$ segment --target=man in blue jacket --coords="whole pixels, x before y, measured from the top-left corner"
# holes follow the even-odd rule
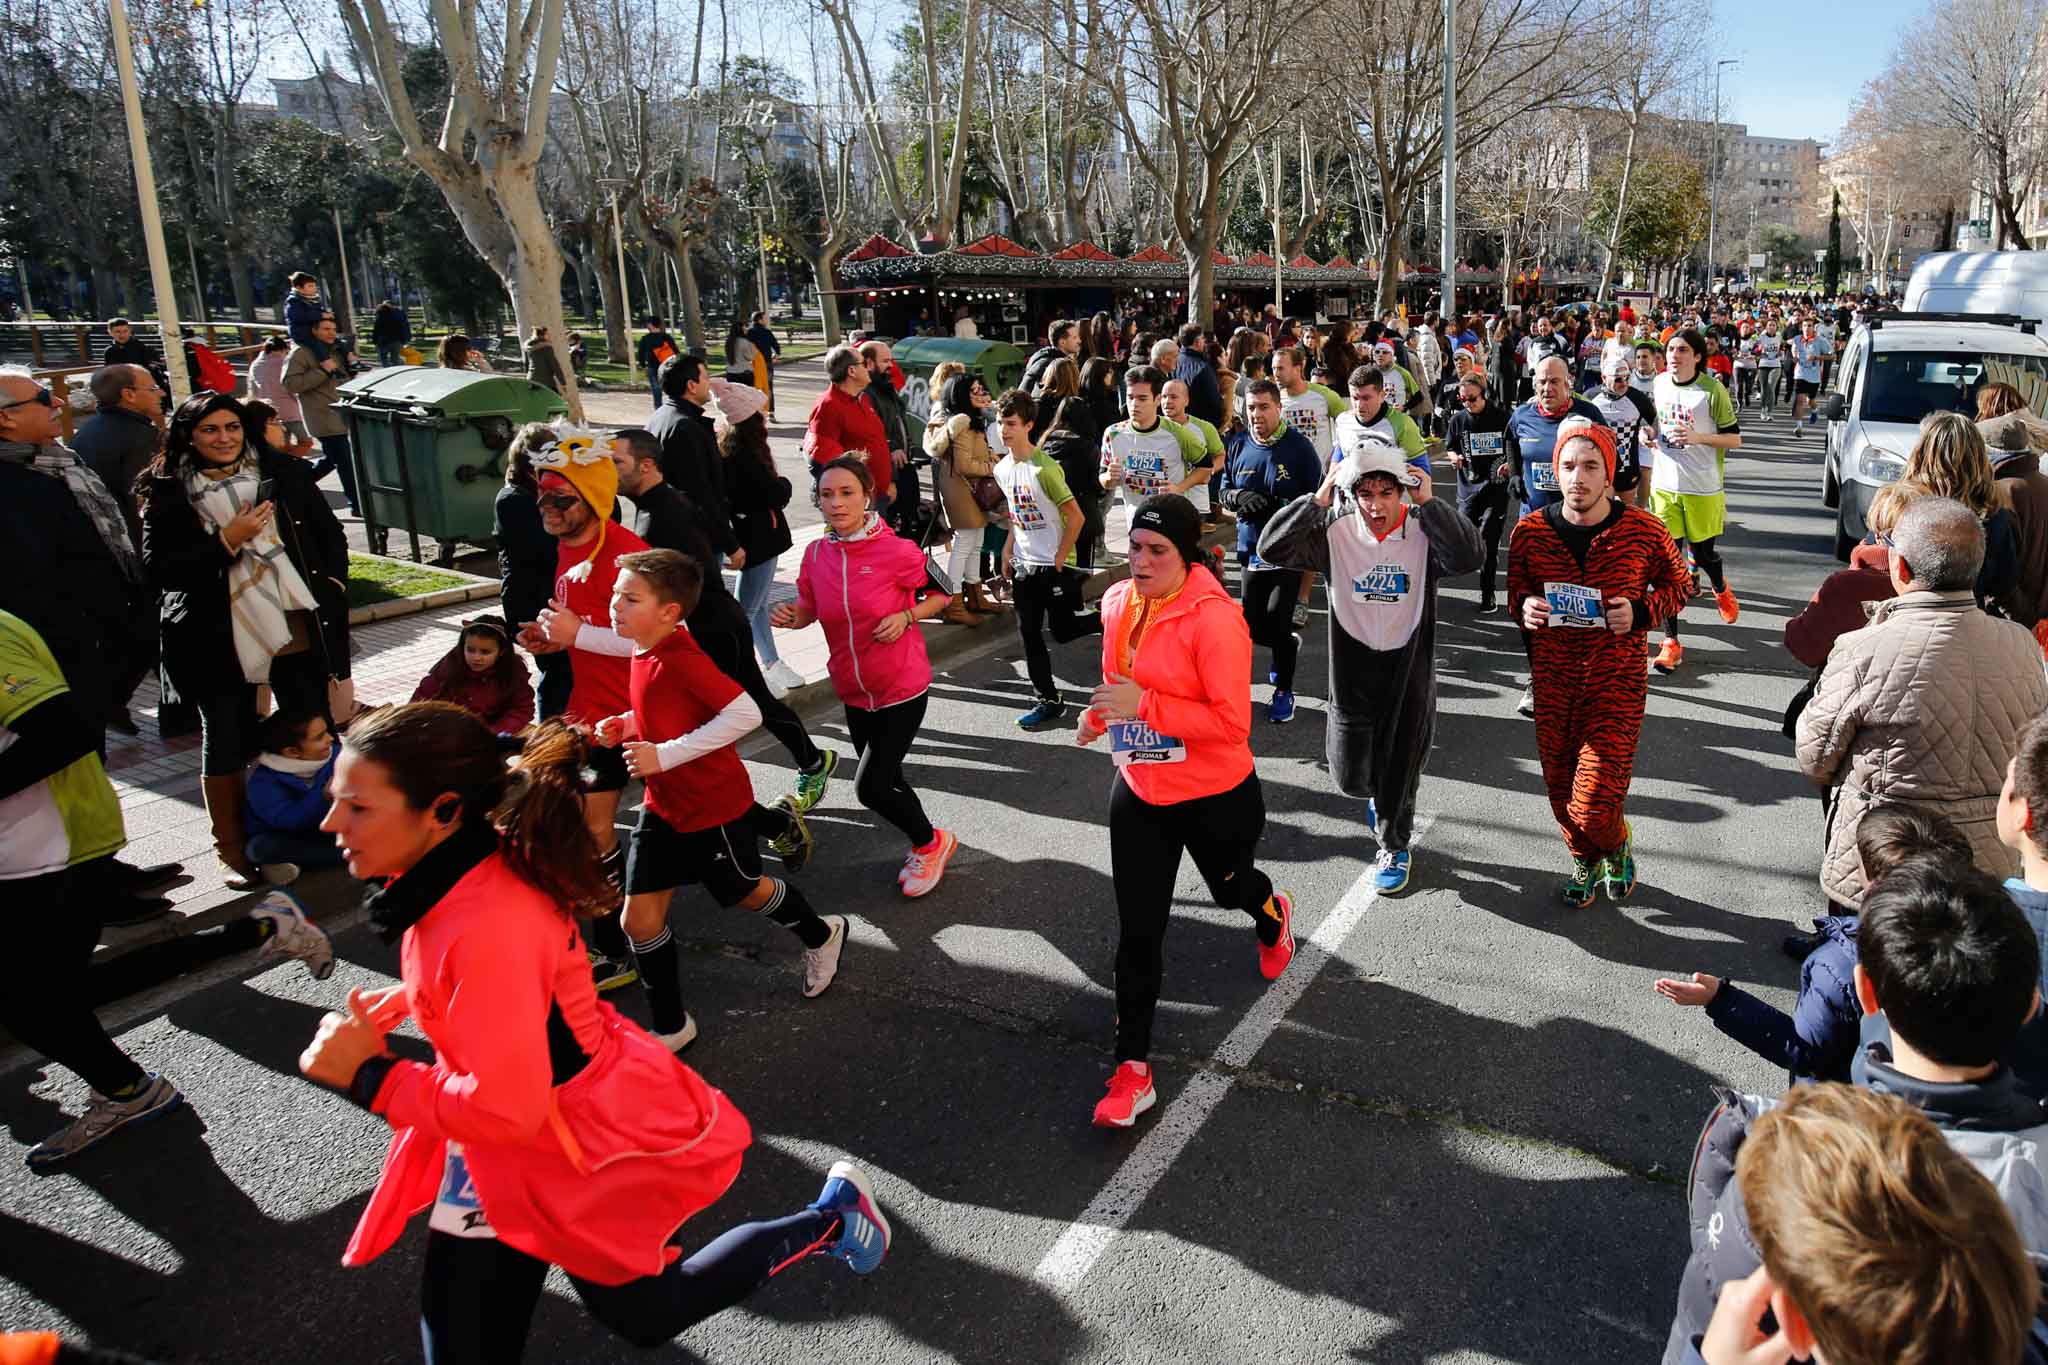
[[[1549,355],[1535,365],[1535,394],[1513,410],[1506,426],[1505,443],[1511,495],[1524,506],[1525,512],[1535,512],[1560,499],[1553,456],[1558,430],[1567,419],[1578,415],[1600,426],[1609,425],[1601,409],[1572,392],[1569,364],[1559,355]]]
[[[1301,639],[1292,622],[1303,576],[1300,571],[1267,563],[1257,553],[1258,538],[1268,519],[1299,496],[1315,493],[1323,479],[1322,463],[1313,444],[1282,416],[1281,390],[1271,379],[1255,380],[1247,389],[1247,428],[1233,433],[1226,443],[1226,486],[1223,496],[1224,507],[1236,514],[1238,531],[1237,553],[1242,570],[1242,608],[1253,643],[1272,650],[1270,722],[1290,722],[1295,711],[1294,674]]]

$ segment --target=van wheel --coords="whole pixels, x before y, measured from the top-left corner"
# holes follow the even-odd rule
[[[1840,505],[1840,484],[1834,473],[1833,468],[1824,468],[1822,499],[1823,506],[1828,509],[1837,509]]]
[[[1834,556],[1841,563],[1848,563],[1858,540],[1849,534],[1838,516],[1835,528],[1834,543]]]

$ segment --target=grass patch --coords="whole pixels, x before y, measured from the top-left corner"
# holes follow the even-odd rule
[[[467,586],[467,580],[431,568],[402,561],[351,553],[347,597],[349,607],[354,608]]]

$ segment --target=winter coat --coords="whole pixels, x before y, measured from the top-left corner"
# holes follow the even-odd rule
[[[1878,605],[1868,627],[1840,636],[1797,723],[1797,756],[1808,777],[1822,787],[1837,787],[1820,882],[1831,900],[1841,906],[1859,906],[1865,886],[1854,837],[1866,812],[1884,805],[1908,805],[1947,816],[1969,837],[1977,866],[2002,879],[2015,871],[2015,859],[1996,839],[1995,805],[2020,728],[2048,706],[2041,648],[2023,627],[1985,615],[1967,592],[1912,591]]]
[[[886,376],[876,375],[865,394],[881,423],[888,451],[892,453],[900,450],[908,453],[911,448],[909,438],[909,424],[899,392]]]
[[[530,381],[544,386],[558,393],[562,391],[565,381],[561,362],[552,341],[530,341],[524,348],[527,377]]]
[[[1038,449],[1057,463],[1068,486],[1085,514],[1096,513],[1103,499],[1099,481],[1099,435],[1056,428],[1046,432]]]
[[[545,531],[534,492],[521,486],[509,484],[498,489],[493,505],[493,529],[501,575],[501,604],[506,620],[516,629],[535,620],[552,593],[559,555],[558,541]]]
[[[922,446],[932,461],[936,488],[949,526],[956,531],[978,530],[988,525],[988,517],[974,497],[970,481],[991,475],[996,458],[989,447],[986,432],[969,416],[961,414],[950,415],[937,413],[925,429]]]
[[[725,486],[725,463],[718,449],[713,423],[700,406],[670,394],[650,417],[645,427],[661,443],[660,466],[665,480],[674,484],[705,518],[706,529],[720,555],[729,556],[739,545],[733,534],[731,513]]]
[[[1140,602],[1129,578],[1112,585],[1101,602],[1103,675],[1122,674],[1143,689],[1137,719],[1159,736],[1177,740],[1186,747],[1184,761],[1163,763],[1133,762],[1117,771],[1130,790],[1149,805],[1167,805],[1222,793],[1237,787],[1255,770],[1249,743],[1252,644],[1242,611],[1210,571],[1192,565],[1177,596],[1153,608],[1135,657],[1126,668],[1123,645]],[[1084,713],[1081,725],[1101,731],[1093,710]]]
[[[739,1109],[653,1037],[597,998],[581,933],[545,894],[517,876],[497,853],[495,837],[463,829],[374,896],[371,917],[388,934],[402,926],[398,957],[404,991],[377,1021],[388,1029],[411,1016],[434,1049],[434,1061],[368,1062],[351,1092],[394,1130],[381,1175],[342,1257],[345,1266],[365,1265],[390,1247],[411,1217],[432,1204],[446,1167],[446,1144],[460,1141],[468,1174],[499,1241],[586,1280],[609,1285],[659,1273],[681,1253],[670,1240],[683,1222],[721,1198],[738,1174],[752,1130]]]
[[[724,344],[725,362],[725,373],[728,378],[735,378],[750,385],[754,382],[754,367],[757,348],[749,338],[741,334],[728,336]]]
[[[496,734],[515,735],[535,719],[535,692],[522,662],[511,679],[503,680],[471,670],[458,652],[440,660],[420,682],[409,700],[416,702],[435,700],[457,705],[475,715]]]
[[[788,550],[794,542],[786,511],[793,494],[791,482],[751,454],[743,452],[725,459],[725,484],[729,502],[732,531],[751,566],[769,562]]]
[[[878,497],[887,497],[893,483],[893,468],[887,434],[880,417],[866,393],[850,396],[836,385],[829,385],[815,402],[808,417],[803,451],[814,470],[847,452],[865,453]]]
[[[290,339],[299,345],[304,346],[313,339],[313,332],[320,320],[329,310],[319,295],[309,298],[292,289],[287,295],[284,307],[284,319]]]
[[[412,336],[409,318],[403,309],[380,307],[373,316],[370,338],[374,345],[400,345],[410,342]]]
[[[1807,668],[1817,669],[1824,665],[1838,637],[1868,625],[1876,605],[1897,596],[1888,572],[1889,551],[1881,545],[1859,544],[1852,550],[1849,568],[1836,571],[1825,579],[1808,605],[1785,624],[1784,646]]]
[[[1219,427],[1224,420],[1221,390],[1215,366],[1206,354],[1183,348],[1173,377],[1182,381],[1189,389],[1187,412]]]
[[[63,673],[84,714],[96,719],[106,710],[108,692],[129,648],[125,640],[135,616],[130,600],[149,590],[130,583],[93,521],[62,479],[9,460],[0,462],[0,609],[18,616],[41,636]]]
[[[344,419],[334,411],[332,405],[339,396],[340,373],[325,370],[310,348],[299,344],[288,353],[282,381],[284,388],[298,397],[304,423],[309,434],[317,438],[347,434],[348,428]]]
[[[162,443],[163,434],[151,419],[121,408],[103,408],[79,426],[70,443],[74,452],[101,478],[118,504],[129,527],[131,540],[139,545],[141,536],[140,517],[135,488],[138,477],[153,460]]]
[[[1857,1048],[1861,1013],[1853,978],[1858,959],[1856,938],[1859,920],[1854,916],[1827,916],[1813,920],[1823,942],[1803,960],[1794,1012],[1789,1016],[1725,979],[1705,1008],[1708,1017],[1720,1031],[1762,1057],[1789,1070],[1791,1082],[1849,1080],[1851,1060]]]
[[[218,535],[207,533],[188,497],[182,476],[148,476],[144,481],[142,561],[151,583],[161,591],[160,610],[163,669],[181,698],[191,701],[225,694],[245,684],[234,641],[227,572],[234,559]],[[329,677],[346,678],[350,675],[349,628],[346,588],[349,566],[346,535],[302,460],[261,450],[257,455],[259,478],[274,480],[274,524],[288,557],[315,598],[319,625],[313,644]]]
[[[874,627],[887,615],[912,609],[928,579],[924,554],[915,544],[896,535],[871,514],[862,536],[846,540],[831,532],[805,549],[797,582],[798,598],[823,626],[829,649],[828,673],[841,700],[848,707],[873,711],[915,698],[929,689],[932,673],[923,636],[915,624],[888,644],[873,638]]]
[[[1999,462],[1993,471],[2010,502],[2017,543],[2017,574],[2014,584],[1997,601],[2008,617],[2031,630],[2048,615],[2048,477],[2040,472],[2038,455],[2025,454]]]
[[[267,765],[261,755],[248,772],[246,783],[246,834],[251,837],[266,833],[304,834],[317,831],[331,804],[327,791],[341,749],[337,743],[322,768],[303,775]]]
[[[1974,587],[1979,604],[1987,607],[1995,604],[2013,592],[2020,582],[2022,571],[2019,527],[2014,512],[2008,508],[1998,508],[1983,520],[1985,556]]]
[[[283,378],[290,351],[266,351],[253,357],[248,370],[248,390],[251,397],[270,403],[284,422],[302,421],[302,408],[298,396],[283,385]]]

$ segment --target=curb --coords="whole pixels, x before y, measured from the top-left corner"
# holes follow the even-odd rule
[[[485,578],[456,569],[435,567],[433,572],[465,581],[459,586],[350,609],[349,625],[358,626],[407,616],[449,606],[501,595],[499,580]],[[350,554],[372,559],[381,559],[405,563],[411,562],[351,549]]]

